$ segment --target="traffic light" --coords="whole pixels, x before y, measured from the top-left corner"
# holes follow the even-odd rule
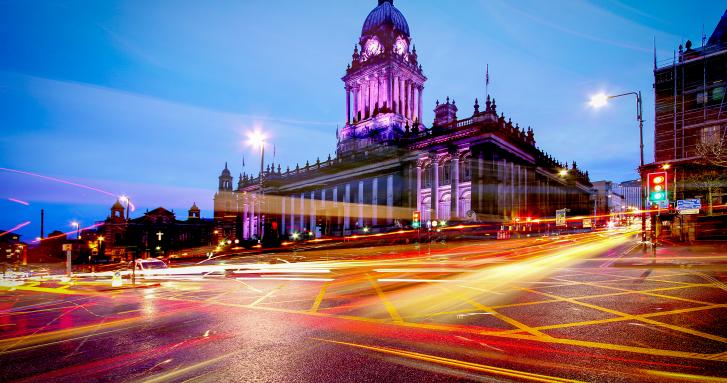
[[[648,173],[648,183],[649,201],[654,202],[658,202],[667,201],[667,172],[657,172],[653,173]]]
[[[414,211],[412,215],[412,227],[416,229],[420,228],[421,224],[420,219],[420,211]]]

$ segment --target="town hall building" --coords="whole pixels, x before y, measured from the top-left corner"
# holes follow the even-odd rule
[[[214,197],[215,227],[221,237],[239,239],[262,237],[261,233],[281,237],[298,232],[311,232],[317,235],[348,235],[363,232],[379,232],[410,226],[413,211],[420,211],[422,221],[436,220],[502,223],[520,219],[553,217],[558,209],[570,209],[570,215],[589,215],[592,204],[590,195],[592,188],[587,172],[572,164],[557,161],[537,146],[534,130],[521,127],[499,112],[495,99],[475,100],[467,109],[448,97],[436,103],[434,120],[428,128],[422,120],[422,96],[427,79],[414,46],[407,21],[391,0],[379,0],[364,22],[360,37],[344,76],[346,119],[344,126],[336,132],[338,140],[335,157],[308,159],[304,165],[283,169],[269,165],[257,176],[240,175],[236,186],[227,164],[219,177],[218,190]]]

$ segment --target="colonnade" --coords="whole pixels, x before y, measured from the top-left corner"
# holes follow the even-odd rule
[[[423,86],[417,82],[405,76],[388,74],[376,74],[346,85],[346,122],[350,123],[371,117],[376,109],[386,108],[411,120],[421,120],[422,112],[422,102]]]

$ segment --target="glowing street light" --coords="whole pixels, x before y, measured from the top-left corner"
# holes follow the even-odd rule
[[[74,221],[71,222],[71,226],[75,228],[77,232],[77,239],[81,238],[80,237],[80,223],[74,220]]]
[[[591,96],[590,105],[595,108],[599,108],[605,106],[608,102],[608,100],[624,96],[632,95],[636,96],[636,117],[639,122],[640,136],[640,165],[639,170],[640,176],[644,165],[644,155],[643,132],[642,98],[640,91],[636,92],[630,92],[614,95],[608,95],[601,93]],[[645,211],[642,210],[642,243],[646,243],[646,220]],[[643,181],[642,180],[641,191],[642,209],[646,204],[646,195],[644,189]]]
[[[260,162],[259,185],[260,190],[259,191],[261,198],[258,199],[258,209],[257,232],[260,239],[262,239],[262,206],[263,186],[264,164],[264,150],[266,137],[260,130],[255,130],[248,133],[248,144],[256,148],[260,147]]]
[[[562,177],[564,177],[568,175],[568,170],[566,169],[561,169],[558,174]]]
[[[590,105],[595,108],[599,108],[605,106],[608,102],[609,96],[604,93],[600,93],[592,96],[590,101]]]
[[[128,222],[129,218],[129,215],[131,202],[129,197],[125,195],[121,195],[119,198],[119,201],[123,203],[125,205],[126,213],[126,219]]]

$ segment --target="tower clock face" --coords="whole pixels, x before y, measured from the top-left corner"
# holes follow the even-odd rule
[[[376,39],[371,38],[367,41],[365,45],[365,50],[367,57],[370,57],[375,56],[381,53],[382,48],[380,42]]]
[[[396,40],[394,47],[394,52],[399,55],[403,55],[407,52],[407,48],[408,48],[406,40],[400,37]]]

